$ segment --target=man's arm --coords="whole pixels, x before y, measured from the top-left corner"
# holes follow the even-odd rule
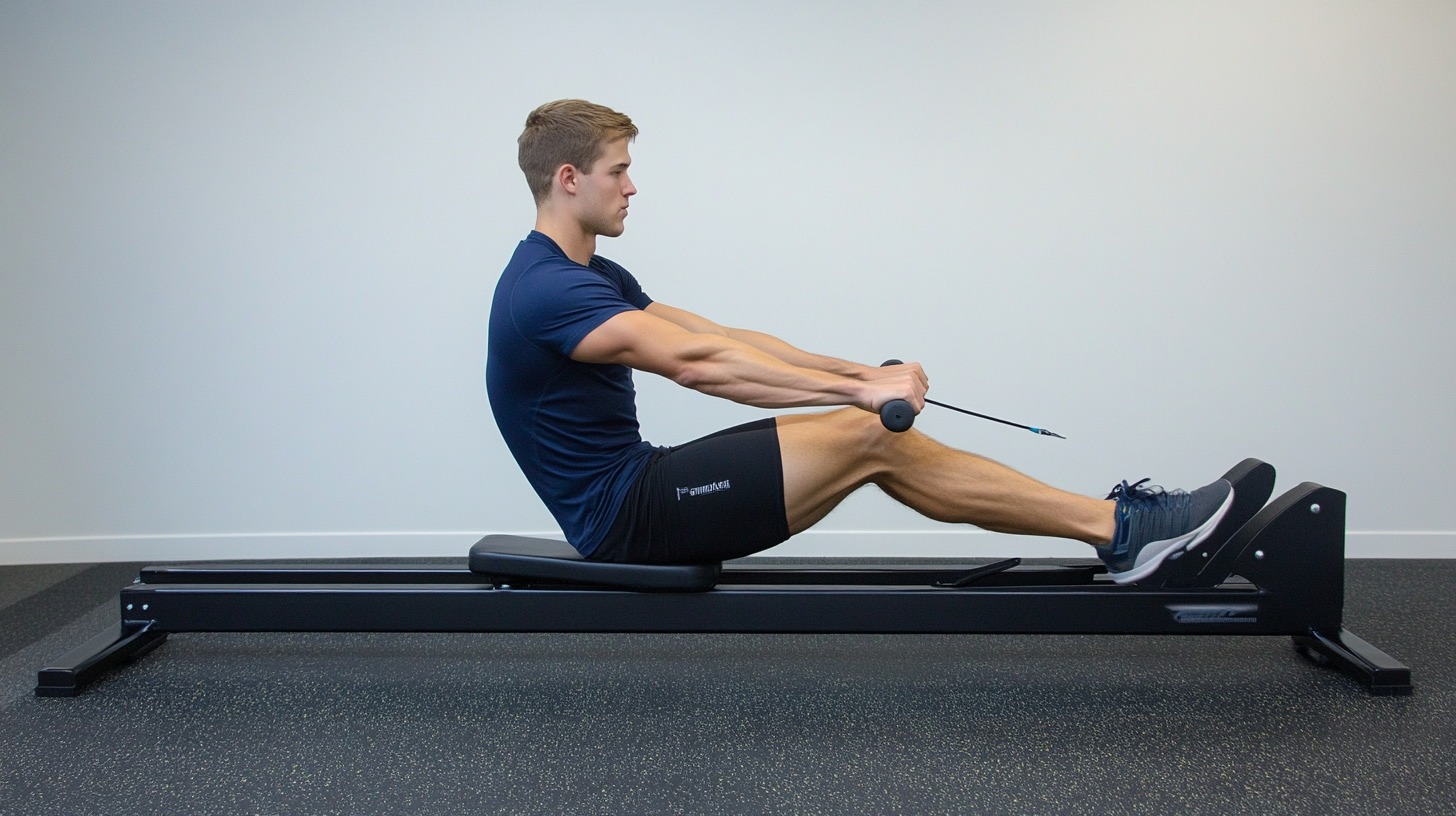
[[[609,319],[581,341],[571,355],[578,362],[625,365],[664,376],[685,387],[746,404],[767,408],[850,405],[873,411],[892,399],[907,399],[918,411],[923,405],[925,377],[917,364],[877,370],[802,352],[765,334],[726,329],[691,313],[653,303],[648,310],[623,312]],[[818,368],[842,366],[878,373],[872,380]],[[778,356],[777,352],[810,365],[797,365]],[[750,340],[768,345],[765,350]]]
[[[790,365],[862,380],[880,379],[886,373],[880,369],[840,359],[808,352],[797,348],[774,336],[746,329],[726,327],[689,311],[653,301],[647,308],[648,312],[695,333],[719,334],[750,345]]]

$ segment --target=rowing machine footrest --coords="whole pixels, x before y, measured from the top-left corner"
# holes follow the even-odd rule
[[[585,560],[570,544],[557,540],[511,535],[487,535],[471,548],[468,567],[472,572],[486,576],[498,584],[523,583],[535,580],[646,591],[707,591],[715,585],[721,572],[721,563],[669,565],[625,564]]]

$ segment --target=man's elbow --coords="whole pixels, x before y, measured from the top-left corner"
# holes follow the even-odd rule
[[[713,380],[711,374],[711,366],[706,364],[702,361],[686,361],[674,366],[673,370],[666,373],[669,379],[679,386],[695,390],[701,390],[710,385]]]
[[[732,378],[733,362],[736,356],[735,345],[710,336],[692,335],[693,341],[678,346],[671,355],[667,355],[655,372],[681,386],[700,391],[711,392],[714,387]]]

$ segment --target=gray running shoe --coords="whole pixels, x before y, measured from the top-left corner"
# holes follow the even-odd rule
[[[1172,554],[1197,547],[1211,534],[1233,503],[1233,489],[1229,482],[1221,479],[1191,493],[1181,490],[1167,491],[1155,486],[1143,487],[1148,478],[1131,485],[1125,481],[1114,488],[1107,498],[1116,500],[1116,531],[1110,545],[1095,547],[1113,579],[1120,584],[1136,582],[1152,574]]]

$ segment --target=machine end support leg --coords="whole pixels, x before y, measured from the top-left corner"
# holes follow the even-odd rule
[[[1312,629],[1308,635],[1294,635],[1293,639],[1296,649],[1302,654],[1319,664],[1338,669],[1360,681],[1373,694],[1379,696],[1410,695],[1414,692],[1409,669],[1376,647],[1343,628],[1331,636]]]
[[[114,666],[139,658],[162,644],[168,633],[152,631],[149,623],[129,630],[120,624],[110,628],[58,659],[54,665],[40,670],[35,691],[37,696],[60,697],[72,697],[78,695],[89,683]]]

